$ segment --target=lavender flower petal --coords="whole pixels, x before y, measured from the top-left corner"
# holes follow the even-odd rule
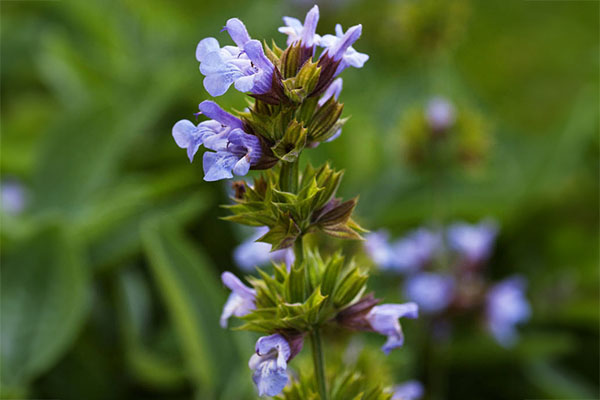
[[[422,272],[408,278],[404,286],[408,299],[418,304],[419,309],[429,313],[433,313],[441,311],[448,307],[453,298],[454,292],[454,280],[452,277],[434,273]]]
[[[526,283],[525,279],[519,276],[515,276],[504,280],[492,287],[487,295],[486,311],[487,323],[488,328],[492,334],[501,345],[505,347],[510,347],[515,343],[517,336],[516,325],[526,321],[530,318],[531,310],[529,303],[525,297],[524,293]]]
[[[232,316],[240,317],[246,315],[255,309],[255,303],[256,291],[244,285],[235,275],[230,272],[224,272],[221,277],[224,284],[232,291],[223,309],[220,319],[220,324],[223,328],[227,327],[227,321]]]
[[[415,303],[407,303],[403,304],[386,304],[378,306],[374,306],[368,314],[366,318],[370,324],[373,330],[388,337],[386,343],[381,347],[386,355],[393,349],[402,346],[404,341],[403,333],[399,322],[399,318],[403,317],[415,319],[418,315],[418,305]]]
[[[489,220],[485,220],[478,224],[471,225],[464,223],[456,223],[450,226],[447,231],[448,239],[450,247],[459,253],[470,262],[477,263],[487,260],[491,254],[498,230],[498,225],[493,221]]]
[[[313,46],[320,43],[320,36],[316,34],[316,29],[319,18],[319,11],[318,6],[315,5],[307,14],[303,25],[298,19],[289,17],[283,17],[283,20],[286,26],[278,28],[278,31],[284,34],[288,35],[287,42],[288,46],[296,42],[301,41],[303,47],[308,48],[315,47]]]
[[[338,78],[333,81],[325,91],[322,97],[319,99],[318,104],[321,108],[332,96],[336,101],[337,100],[341,91],[343,86],[343,82],[342,78]]]
[[[391,400],[417,400],[423,397],[424,393],[424,387],[420,382],[415,380],[411,380],[399,385],[394,386],[393,391],[393,395]]]
[[[260,396],[275,396],[280,393],[288,382],[287,370],[287,362],[291,354],[290,346],[287,341],[282,335],[275,334],[268,336],[259,338],[256,344],[256,353],[249,359],[249,367],[254,370],[253,379],[257,387]]]

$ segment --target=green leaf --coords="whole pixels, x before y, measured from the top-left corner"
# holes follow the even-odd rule
[[[156,284],[169,313],[179,339],[182,353],[186,360],[187,370],[191,378],[196,384],[200,397],[211,398],[217,389],[218,385],[223,383],[227,375],[226,366],[234,362],[235,355],[233,341],[219,326],[219,314],[225,300],[223,295],[219,290],[220,285],[213,268],[203,254],[186,239],[178,228],[168,221],[156,218],[144,222],[142,229],[143,244]]]
[[[84,321],[88,307],[89,293],[89,269],[81,255],[77,242],[59,223],[49,223],[2,257],[2,272],[0,301],[1,315],[1,381],[3,386],[23,386],[53,365],[64,353],[74,340]]]

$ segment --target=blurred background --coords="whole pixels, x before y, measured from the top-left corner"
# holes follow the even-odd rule
[[[57,0],[59,1],[1,1],[1,249],[1,394],[3,398],[114,399],[255,399],[248,362],[256,335],[220,329],[218,319],[228,293],[218,278],[223,270],[237,270],[232,251],[253,233],[218,219],[228,213],[218,205],[228,202],[227,182],[205,183],[200,162],[190,163],[171,137],[171,127],[179,119],[192,119],[198,103],[207,98],[194,54],[198,40],[211,35],[228,44],[228,35],[218,32],[230,16],[242,19],[253,37],[285,45],[285,37],[276,30],[285,14],[303,19],[312,2],[286,1]],[[361,195],[355,218],[370,231],[385,229],[395,239],[418,227],[493,219],[498,227],[496,243],[482,274],[492,283],[517,274],[527,281],[525,296],[531,307],[529,320],[520,325],[516,343],[501,347],[474,318],[448,316],[441,340],[431,333],[427,318],[404,323],[406,346],[381,360],[395,383],[413,379],[423,382],[426,399],[594,399],[599,397],[599,114],[599,3],[593,1],[337,0],[322,3],[318,34],[332,33],[337,22],[346,27],[362,22],[364,34],[354,48],[371,56],[363,69],[344,71],[344,114],[351,117],[339,139],[304,153],[316,166],[327,160],[346,171],[340,191],[345,198]],[[435,159],[428,158],[423,117],[431,98],[444,98],[455,110],[457,139],[445,141]],[[401,276],[380,270],[364,253],[362,244],[323,239],[323,253],[341,246],[374,271],[369,285],[389,302],[406,300]],[[226,108],[243,109],[245,97],[233,90],[217,100]],[[383,340],[376,335],[362,334],[360,346],[377,349]]]

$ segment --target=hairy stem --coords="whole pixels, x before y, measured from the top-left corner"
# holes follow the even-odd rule
[[[310,334],[310,338],[311,342],[313,363],[314,367],[314,371],[321,400],[328,400],[325,376],[324,364],[323,349],[322,342],[319,329],[315,328]]]

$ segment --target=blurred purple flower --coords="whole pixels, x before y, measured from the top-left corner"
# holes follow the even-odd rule
[[[442,131],[451,127],[454,123],[456,119],[456,112],[454,106],[449,101],[442,97],[433,97],[428,103],[425,112],[425,116],[429,124],[434,131]]]
[[[222,283],[232,291],[225,304],[220,319],[220,323],[221,327],[226,328],[228,319],[232,316],[240,317],[248,314],[255,309],[255,303],[256,291],[244,285],[235,275],[227,271],[221,275]]]
[[[377,232],[372,233],[366,236],[365,249],[367,253],[375,263],[376,265],[385,270],[394,270],[398,272],[408,272],[418,270],[430,261],[441,244],[441,239],[440,235],[424,228],[419,228],[392,243],[388,240],[389,237],[387,232],[382,230]]]
[[[316,33],[316,29],[319,18],[319,9],[317,4],[310,9],[305,18],[304,24],[298,19],[291,17],[283,17],[283,20],[286,26],[277,28],[279,32],[288,35],[287,42],[288,46],[300,41],[303,47],[310,48],[314,51],[314,47],[320,43],[321,37]]]
[[[288,382],[287,367],[287,362],[291,356],[291,349],[289,344],[285,338],[279,334],[272,335],[259,338],[256,344],[255,352],[249,360],[249,366],[253,371],[253,380],[257,387],[259,396],[276,396],[281,392]]]
[[[394,256],[394,268],[402,272],[413,271],[421,268],[431,260],[441,245],[441,239],[440,235],[425,228],[420,228],[411,232],[391,245]]]
[[[293,249],[290,248],[278,250],[271,252],[272,247],[269,243],[256,242],[256,240],[265,235],[268,231],[268,227],[257,227],[253,235],[234,249],[234,259],[240,268],[246,270],[250,270],[255,267],[264,265],[270,262],[284,262],[289,269],[295,260]]]
[[[389,235],[387,231],[383,230],[379,230],[365,235],[364,247],[367,254],[377,266],[384,270],[392,268],[394,259],[392,250],[389,241]]]
[[[224,28],[230,35],[236,46],[225,46],[221,48],[218,41],[213,37],[206,38],[199,42],[196,51],[196,57],[200,64],[200,71],[205,76],[204,85],[210,96],[219,96],[225,93],[232,84],[241,92],[249,92],[255,94],[262,94],[270,91],[274,66],[266,57],[259,41],[251,39],[242,21],[236,18],[230,18]]]
[[[13,180],[8,180],[0,183],[0,197],[1,201],[0,208],[3,212],[9,215],[17,215],[23,212],[27,205],[28,199],[27,191],[23,185],[17,181]]]
[[[381,348],[387,356],[392,349],[403,346],[404,338],[400,323],[398,319],[404,317],[413,319],[418,317],[418,305],[415,303],[406,303],[402,304],[385,304],[372,307],[366,318],[373,330],[388,337],[386,342]]]
[[[448,228],[447,232],[449,244],[451,248],[459,253],[471,263],[479,263],[487,260],[491,253],[497,235],[498,229],[497,223],[491,220],[485,220],[477,224],[457,223],[453,224]]]
[[[357,68],[362,68],[364,64],[370,57],[366,54],[357,52],[351,45],[358,40],[362,32],[362,25],[357,25],[350,28],[344,33],[340,24],[336,24],[335,29],[336,35],[325,35],[321,38],[320,45],[326,49],[322,56],[326,56],[332,58],[334,62],[341,61],[334,75],[340,74],[343,70],[349,66]]]
[[[453,298],[455,282],[452,277],[440,274],[428,272],[420,272],[408,278],[404,286],[405,291],[408,299],[418,304],[419,308],[424,311],[430,313],[438,312],[444,310],[451,302]]]
[[[497,284],[490,289],[487,295],[486,313],[488,329],[500,344],[505,347],[510,347],[516,341],[517,335],[516,325],[528,320],[531,314],[530,306],[524,294],[526,283],[525,279],[519,276],[515,276],[506,279]]]
[[[392,400],[417,400],[421,398],[424,394],[424,387],[420,382],[415,380],[411,380],[399,385],[393,386],[393,391]]]

